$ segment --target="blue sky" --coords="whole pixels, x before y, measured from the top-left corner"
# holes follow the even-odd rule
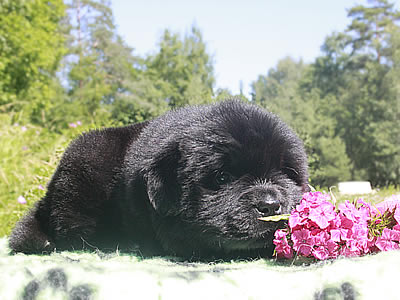
[[[208,52],[213,56],[216,79],[216,87],[227,88],[236,94],[239,90],[239,83],[242,79],[245,94],[250,93],[250,83],[276,65],[279,59],[289,56],[309,62],[320,54],[320,47],[324,41],[325,37],[334,31],[343,31],[351,20],[347,18],[347,9],[356,4],[367,4],[366,0],[361,1],[351,0],[248,0],[200,0],[196,1],[184,0],[141,0],[112,0],[112,7],[119,34],[122,35],[128,45],[134,48],[134,54],[143,55],[156,51],[157,44],[164,29],[168,29],[182,34],[188,32],[193,23],[200,28],[208,48]]]

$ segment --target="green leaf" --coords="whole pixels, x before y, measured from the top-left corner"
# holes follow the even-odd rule
[[[266,217],[258,218],[259,220],[264,221],[268,221],[277,222],[281,220],[288,220],[290,215],[291,214],[283,214],[279,215],[275,215]]]

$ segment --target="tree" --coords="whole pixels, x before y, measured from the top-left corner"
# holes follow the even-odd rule
[[[352,38],[349,42],[352,48],[352,54],[361,53],[367,55],[369,54],[374,56],[378,64],[380,64],[382,59],[388,55],[388,46],[387,41],[389,33],[388,28],[396,25],[396,22],[400,21],[400,12],[394,9],[394,4],[389,3],[387,0],[370,0],[371,6],[367,7],[362,5],[357,5],[349,10],[348,15],[352,19],[352,23],[348,27],[346,31],[352,35]]]
[[[106,118],[113,109],[114,104],[132,93],[130,86],[131,82],[137,79],[139,71],[134,67],[140,59],[132,54],[132,49],[126,45],[116,31],[109,2],[102,0],[68,0],[69,47],[70,51],[65,60],[68,82],[67,86],[69,97],[66,104],[71,103],[80,108],[75,114],[87,117],[92,120]]]
[[[189,104],[197,104],[210,102],[213,94],[213,88],[215,81],[211,57],[206,50],[206,45],[203,40],[200,30],[193,26],[190,33],[186,35],[181,39],[179,35],[166,30],[163,35],[159,44],[159,52],[154,55],[149,57],[146,62],[146,74],[154,83],[157,89],[162,91],[162,100],[168,103],[169,107],[177,107]]]
[[[377,0],[369,2],[373,5],[369,7],[358,5],[349,10],[349,17],[353,19],[346,32],[333,34],[327,38],[322,48],[324,55],[318,58],[312,66],[313,74],[305,84],[304,88],[309,90],[316,89],[320,92],[321,99],[331,99],[330,108],[325,110],[331,119],[335,120],[334,134],[340,137],[345,143],[346,151],[351,163],[351,179],[368,179],[375,185],[385,185],[399,182],[399,177],[394,176],[399,172],[399,165],[396,160],[398,156],[400,144],[397,126],[399,118],[397,110],[398,100],[392,87],[396,82],[393,68],[395,64],[393,56],[396,51],[393,42],[393,34],[398,31],[399,12],[393,9],[393,5],[384,0]]]
[[[9,1],[2,0],[0,6],[0,106],[3,111],[24,111],[33,122],[45,124],[46,120],[46,111],[55,104],[59,83],[56,77],[56,73],[60,65],[60,61],[66,52],[64,45],[64,38],[61,31],[60,22],[64,15],[65,9],[62,0],[41,0],[25,1],[21,0]]]
[[[112,106],[112,119],[123,125],[144,121],[155,117],[167,111],[168,105],[166,101],[164,101],[164,96],[163,91],[159,89],[155,83],[149,78],[145,72],[141,72],[136,80],[127,83],[128,92],[119,94]]]
[[[286,57],[278,62],[276,68],[271,68],[268,72],[267,76],[260,75],[256,81],[252,83],[252,100],[258,104],[277,114],[288,123],[292,123],[296,113],[296,107],[299,101],[298,86],[303,75],[306,67],[301,60],[297,62],[290,57]]]

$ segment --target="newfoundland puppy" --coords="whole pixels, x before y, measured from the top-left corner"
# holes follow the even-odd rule
[[[300,201],[302,193],[308,189],[307,161],[302,142],[289,127],[276,116],[256,106],[236,100],[230,100],[211,105],[188,107],[169,112],[153,120],[120,128],[109,128],[91,131],[80,136],[67,148],[49,184],[46,195],[17,223],[10,238],[10,247],[14,252],[35,253],[44,253],[56,250],[81,250],[88,249],[137,251],[144,256],[161,255],[174,255],[187,258],[211,258],[268,256],[272,254],[274,232],[283,223],[260,221],[259,217],[288,213]]]

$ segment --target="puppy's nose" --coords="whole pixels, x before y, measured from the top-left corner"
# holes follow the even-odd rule
[[[281,207],[279,203],[279,202],[272,200],[267,198],[266,200],[258,202],[256,207],[260,214],[261,214],[264,216],[268,216],[277,215],[281,213]]]

